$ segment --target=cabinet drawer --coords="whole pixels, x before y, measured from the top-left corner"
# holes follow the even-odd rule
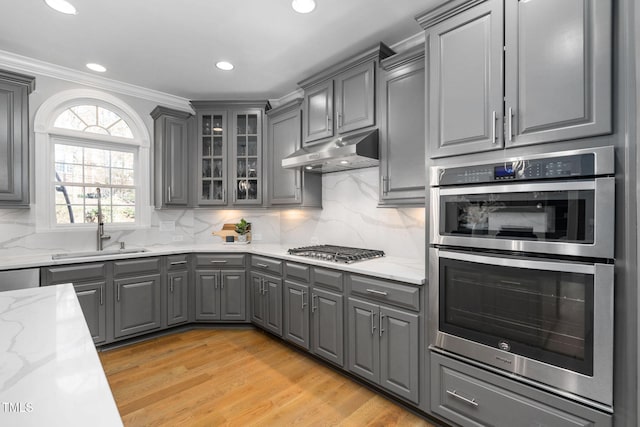
[[[285,270],[287,278],[300,280],[306,282],[310,282],[310,266],[307,265],[287,262],[285,264]]]
[[[237,267],[243,268],[245,265],[245,254],[196,254],[195,257],[197,267],[216,268]]]
[[[343,290],[343,280],[344,274],[341,272],[317,267],[313,267],[313,275],[314,285],[335,290],[342,292]]]
[[[363,276],[352,275],[347,277],[349,277],[351,292],[354,295],[366,296],[368,298],[401,306],[418,311],[420,309],[419,292],[419,288],[392,282],[388,282]]]
[[[44,268],[44,279],[47,285],[62,283],[72,283],[78,281],[100,278],[104,279],[106,276],[106,263],[93,263],[91,264],[75,265],[55,267],[50,267]]]
[[[278,260],[255,255],[251,257],[251,265],[252,269],[257,270],[268,271],[275,274],[282,275],[282,267],[283,261]]]
[[[473,426],[495,425],[500,426],[522,427],[535,425],[556,426],[611,426],[612,418],[608,415],[556,396],[538,390],[432,352],[431,357],[431,411],[462,425]]]
[[[181,254],[179,255],[172,255],[167,257],[167,267],[169,271],[179,270],[183,270],[188,268],[188,254]]]
[[[160,270],[160,258],[156,257],[157,258],[144,258],[122,261],[113,261],[113,267],[114,277],[129,275],[134,275],[140,273],[158,273]]]

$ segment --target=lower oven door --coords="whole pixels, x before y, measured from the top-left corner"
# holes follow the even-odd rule
[[[612,400],[613,309],[613,265],[606,264],[567,262],[536,258],[501,256],[431,248],[429,255],[431,345],[438,348],[511,372],[559,391],[611,406]]]

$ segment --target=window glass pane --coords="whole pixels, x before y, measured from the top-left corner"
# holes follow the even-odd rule
[[[79,131],[98,134],[108,135],[132,139],[133,135],[129,126],[118,114],[105,108],[94,105],[83,105],[71,107],[63,112],[55,119],[54,127]]]
[[[60,114],[54,123],[54,127],[82,131],[86,128],[86,124],[74,113],[70,110],[66,110],[61,114]]]
[[[98,134],[109,135],[109,132],[105,129],[101,127],[97,126],[90,126],[85,129],[85,132],[93,133]]]
[[[61,224],[80,223],[84,223],[84,207],[81,205],[56,205],[55,209],[56,211],[56,223]]]
[[[82,164],[83,160],[83,151],[82,147],[66,145],[56,144],[55,147],[55,161],[58,162]]]
[[[109,133],[113,136],[121,137],[131,139],[134,137],[128,125],[124,121],[120,121],[109,128]]]
[[[130,206],[113,206],[113,222],[124,223],[128,223],[135,222],[135,209]]]
[[[112,185],[134,185],[134,171],[131,169],[124,169],[114,168],[110,171],[112,171],[111,181]]]
[[[112,167],[133,169],[134,165],[134,154],[129,152],[125,152],[111,151],[111,165]]]
[[[85,175],[84,179],[86,183],[95,183],[96,185],[105,184],[110,184],[109,168],[105,167],[91,166],[85,166]]]
[[[120,120],[121,120],[120,116],[113,112],[102,107],[98,107],[97,111],[98,115],[98,119],[97,124],[104,128],[108,128],[113,125]]]
[[[81,106],[77,106],[69,108],[88,126],[97,125],[97,107],[89,105],[83,105]]]
[[[134,206],[135,204],[135,189],[113,189],[112,203],[115,205],[119,205]]]
[[[85,158],[84,163],[87,165],[106,166],[110,166],[110,151],[101,149],[86,148],[84,149],[85,153],[84,154]]]
[[[80,183],[84,182],[83,179],[83,166],[79,165],[60,163],[55,163],[55,181],[60,182],[75,182]]]

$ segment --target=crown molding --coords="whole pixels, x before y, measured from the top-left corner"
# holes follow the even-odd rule
[[[290,102],[304,97],[304,91],[300,88],[299,88],[277,99],[269,99],[269,103],[270,103],[273,109],[275,109],[282,105],[286,104]]]
[[[84,85],[103,90],[148,100],[161,105],[183,110],[191,111],[189,100],[181,97],[150,89],[75,70],[17,54],[6,51],[0,50],[0,67],[8,67],[17,71],[32,73]]]
[[[425,31],[421,31],[397,43],[390,46],[392,50],[396,51],[396,55],[412,49],[417,46],[424,47],[426,37],[425,36]]]

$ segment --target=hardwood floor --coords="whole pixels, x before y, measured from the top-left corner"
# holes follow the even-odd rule
[[[221,425],[242,426],[327,426],[332,425],[355,426],[375,425],[380,426],[434,426],[424,420],[351,380],[278,342],[261,332],[253,330],[216,330],[202,329],[179,333],[99,353],[105,371],[125,426],[217,426]]]

